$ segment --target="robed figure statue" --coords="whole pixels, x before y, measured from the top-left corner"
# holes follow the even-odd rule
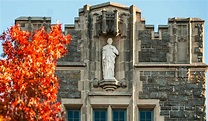
[[[115,61],[116,55],[120,54],[118,52],[118,51],[115,46],[112,45],[113,40],[111,39],[113,38],[108,38],[107,42],[108,44],[103,47],[102,50],[102,62],[103,72],[103,76],[104,80],[108,80],[115,79],[114,72],[115,65]]]

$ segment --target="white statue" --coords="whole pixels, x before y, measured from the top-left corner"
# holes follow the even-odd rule
[[[118,52],[118,51],[115,46],[112,45],[113,40],[111,39],[113,38],[108,38],[107,42],[108,44],[103,47],[102,50],[102,62],[103,72],[103,76],[104,80],[109,79],[115,79],[114,74],[114,68],[116,55],[120,54]]]

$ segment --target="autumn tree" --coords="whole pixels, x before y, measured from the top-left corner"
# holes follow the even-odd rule
[[[59,86],[59,82],[57,78],[54,74],[58,58],[62,57],[66,52],[66,45],[70,43],[71,37],[70,35],[64,36],[62,33],[61,25],[56,25],[51,27],[51,31],[47,33],[42,26],[42,28],[33,33],[26,31],[21,31],[19,25],[15,25],[9,29],[0,36],[0,40],[2,40],[3,52],[7,59],[0,60],[0,117],[2,117],[7,121],[56,121],[63,120],[60,113],[61,111],[61,107],[60,102],[57,102],[57,95]]]

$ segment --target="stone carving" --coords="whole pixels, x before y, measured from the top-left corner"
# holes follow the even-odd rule
[[[195,28],[198,28],[198,33],[195,37],[195,41],[198,42],[198,47],[195,48],[199,48],[194,50],[200,50],[196,52],[198,60],[198,62],[202,62],[203,61],[202,57],[203,59],[203,53],[200,51],[204,49],[200,49],[203,48],[203,25],[201,24],[197,24],[196,23]]]
[[[114,67],[116,55],[120,54],[118,52],[118,51],[115,46],[112,45],[113,40],[111,39],[113,38],[108,38],[107,42],[108,44],[103,47],[102,50],[102,62],[103,72],[103,76],[104,80],[109,80],[113,79],[113,80],[115,79],[114,74]]]
[[[178,42],[186,42],[186,37],[182,36],[180,37],[178,37]]]
[[[127,36],[127,31],[126,29],[127,25],[125,23],[128,19],[130,15],[131,14],[125,13],[120,13],[119,10],[116,9],[114,10],[103,9],[98,15],[98,13],[94,13],[93,16],[93,21],[95,25],[95,36],[105,35],[109,33],[113,34],[113,35],[117,36],[121,35],[122,36]]]

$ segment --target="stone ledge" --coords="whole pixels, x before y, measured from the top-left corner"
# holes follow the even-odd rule
[[[112,2],[106,2],[104,3],[99,4],[95,5],[91,5],[93,6],[85,5],[88,6],[89,6],[91,10],[96,9],[102,8],[103,6],[103,8],[107,6],[111,6],[116,7],[127,10],[129,10],[129,7],[118,3]],[[142,13],[141,12],[141,10],[135,7],[136,12]],[[80,8],[79,11],[79,13],[84,12],[84,8]]]
[[[179,22],[183,21],[184,22],[194,21],[195,22],[204,22],[204,20],[200,18],[194,18],[188,17],[190,18],[183,18],[175,17],[173,18],[168,18],[168,22],[175,22],[173,21]]]
[[[113,91],[118,88],[120,87],[120,85],[119,81],[115,80],[116,79],[113,79],[109,80],[103,80],[98,83],[99,86],[107,91]]]
[[[145,28],[148,29],[154,29],[154,25],[145,25]]]
[[[158,29],[168,29],[169,27],[169,25],[158,25]]]
[[[86,63],[82,62],[72,62],[62,61],[58,61],[57,63],[57,67],[86,67]]]
[[[132,93],[128,92],[111,92],[113,93],[105,92],[89,92],[89,96],[132,96]]]
[[[162,68],[160,67],[165,68],[166,67],[167,68],[171,68],[182,67],[197,68],[207,68],[208,66],[208,65],[204,64],[205,63],[197,64],[199,63],[195,64],[155,64],[157,63],[153,64],[147,64],[143,63],[145,64],[134,64],[134,67],[139,68],[154,68],[152,67],[158,68]]]
[[[15,21],[23,20],[27,20],[26,21],[30,19],[31,21],[35,20],[33,21],[40,20],[44,20],[44,17],[46,21],[51,21],[51,17],[47,17],[37,16],[21,16],[17,18],[16,17]]]
[[[74,28],[76,26],[73,24],[65,24],[64,27],[67,28]]]
[[[118,88],[121,87],[122,88],[126,88],[127,86],[127,82],[123,80],[121,81],[117,81],[116,79],[112,79],[102,80],[100,81],[96,79],[93,81],[93,87],[96,88],[100,87],[106,90],[107,91],[113,91]]]

